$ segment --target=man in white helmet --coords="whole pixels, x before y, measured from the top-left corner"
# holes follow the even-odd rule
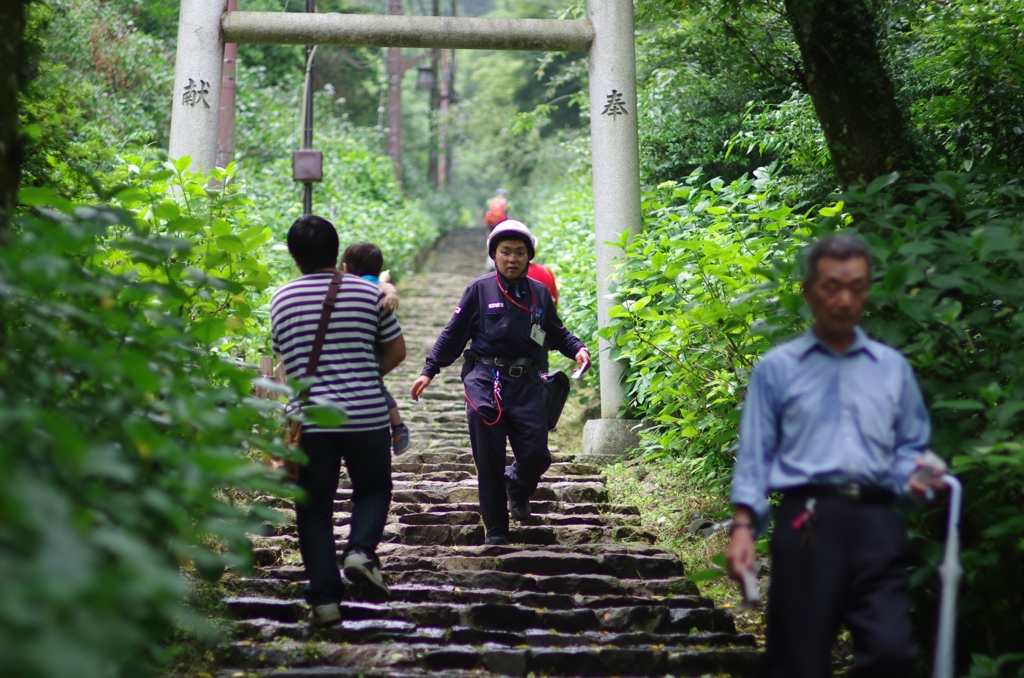
[[[480,504],[488,544],[508,544],[509,512],[521,522],[530,516],[529,499],[552,460],[548,448],[547,391],[539,376],[549,348],[576,360],[582,370],[590,365],[590,354],[584,343],[566,329],[558,317],[551,294],[544,285],[527,277],[529,263],[535,256],[536,240],[524,223],[509,219],[495,226],[488,239],[488,252],[497,269],[480,277],[469,285],[449,322],[426,359],[426,365],[410,391],[415,401],[441,369],[452,364],[471,341],[462,372],[472,449],[477,468]],[[516,461],[505,469],[506,440],[510,443]]]

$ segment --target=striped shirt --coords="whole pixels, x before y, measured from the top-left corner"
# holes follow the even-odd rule
[[[389,427],[388,409],[382,390],[380,367],[374,353],[375,346],[398,339],[402,333],[394,314],[382,307],[383,294],[377,286],[354,275],[345,275],[339,291],[310,394],[311,401],[324,400],[339,404],[345,411],[349,419],[340,427],[329,428],[306,424],[303,430],[307,432],[364,431]],[[314,341],[324,301],[333,273],[325,272],[304,275],[284,285],[273,294],[270,306],[273,350],[282,356],[288,379],[299,379],[304,376]]]

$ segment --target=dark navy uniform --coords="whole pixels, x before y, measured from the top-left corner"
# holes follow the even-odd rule
[[[527,500],[536,489],[540,476],[550,467],[551,457],[548,449],[547,390],[540,378],[540,370],[549,350],[557,350],[572,359],[586,345],[564,327],[558,316],[549,290],[542,284],[523,275],[511,284],[492,271],[478,278],[469,285],[452,317],[427,358],[422,374],[432,378],[461,355],[468,342],[472,342],[462,376],[466,388],[468,421],[473,453],[477,468],[481,510],[488,536],[507,536],[509,519],[505,498],[506,492],[515,501]],[[506,438],[511,446],[516,461],[505,470]],[[544,332],[544,345],[537,343],[535,325]]]

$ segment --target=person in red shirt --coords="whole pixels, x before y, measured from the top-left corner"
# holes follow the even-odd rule
[[[553,300],[556,305],[558,304],[558,292],[555,277],[552,271],[545,266],[535,263],[530,263],[527,272],[527,276],[541,283],[550,291]]]

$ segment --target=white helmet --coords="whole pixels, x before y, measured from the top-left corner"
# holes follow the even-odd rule
[[[504,239],[498,236],[505,236],[514,235],[523,240],[527,244],[529,261],[535,257],[536,253],[537,240],[526,225],[521,222],[516,220],[508,219],[496,225],[491,232],[487,240],[488,252],[491,259],[494,259],[496,247],[499,241]]]

